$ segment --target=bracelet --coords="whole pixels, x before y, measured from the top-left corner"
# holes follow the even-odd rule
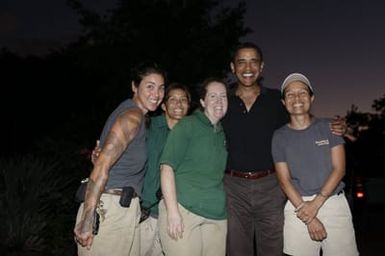
[[[298,211],[305,203],[306,202],[301,202],[295,209],[295,211]]]
[[[324,198],[328,198],[329,197],[321,192],[320,191],[318,195]]]

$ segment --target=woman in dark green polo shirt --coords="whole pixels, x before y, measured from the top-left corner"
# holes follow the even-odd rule
[[[188,255],[197,256],[201,255],[224,256],[227,227],[225,200],[225,194],[223,186],[223,178],[227,155],[225,144],[225,136],[220,121],[227,111],[227,86],[223,80],[211,78],[203,82],[200,96],[201,110],[197,110],[190,116],[184,118],[177,123],[169,135],[161,157],[161,185],[164,198],[159,205],[159,222],[160,236],[165,254],[170,256],[177,255]]]

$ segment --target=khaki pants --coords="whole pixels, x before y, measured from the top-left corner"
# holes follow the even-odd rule
[[[322,247],[323,256],[356,256],[358,253],[350,209],[348,203],[344,194],[342,194],[331,196],[320,209],[316,217],[323,223],[327,233],[327,238],[321,242],[311,240],[306,226],[302,221],[297,218],[294,207],[289,200],[285,207],[284,242],[284,252],[290,255],[307,256],[318,256]],[[306,196],[302,197],[304,201],[312,200],[315,196]]]
[[[141,255],[144,256],[160,256],[164,255],[162,251],[162,248],[159,235],[158,219],[154,218],[150,216],[146,220],[139,224],[140,232],[140,243]]]
[[[166,256],[225,256],[226,247],[227,220],[214,220],[205,218],[195,214],[185,209],[182,205],[178,204],[179,210],[183,220],[184,226],[183,239],[173,240],[167,233],[167,214],[165,205],[162,199],[159,205],[159,220],[158,220],[160,236],[164,252]]]
[[[95,236],[90,250],[78,244],[78,256],[104,256],[108,255],[121,256],[139,256],[140,252],[139,223],[140,215],[139,198],[133,198],[129,208],[120,207],[119,201],[120,197],[115,195],[106,194],[102,194],[101,199],[103,203],[103,208],[106,212],[104,221],[100,217],[99,233]],[[83,204],[81,204],[77,215],[76,224],[80,221],[83,209]]]

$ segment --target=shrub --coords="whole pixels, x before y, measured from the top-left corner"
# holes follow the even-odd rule
[[[45,159],[31,155],[18,156],[0,160],[0,205],[1,207],[0,216],[2,220],[0,228],[0,244],[4,251],[11,252],[41,252],[48,251],[48,242],[51,234],[47,231],[56,216],[57,210],[61,208],[63,203],[62,196],[72,179],[61,179],[61,168],[58,161]]]

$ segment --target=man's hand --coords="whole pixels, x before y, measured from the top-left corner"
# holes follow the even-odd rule
[[[330,124],[330,128],[332,133],[339,136],[343,136],[346,133],[347,129],[346,119],[342,117],[336,115]]]

